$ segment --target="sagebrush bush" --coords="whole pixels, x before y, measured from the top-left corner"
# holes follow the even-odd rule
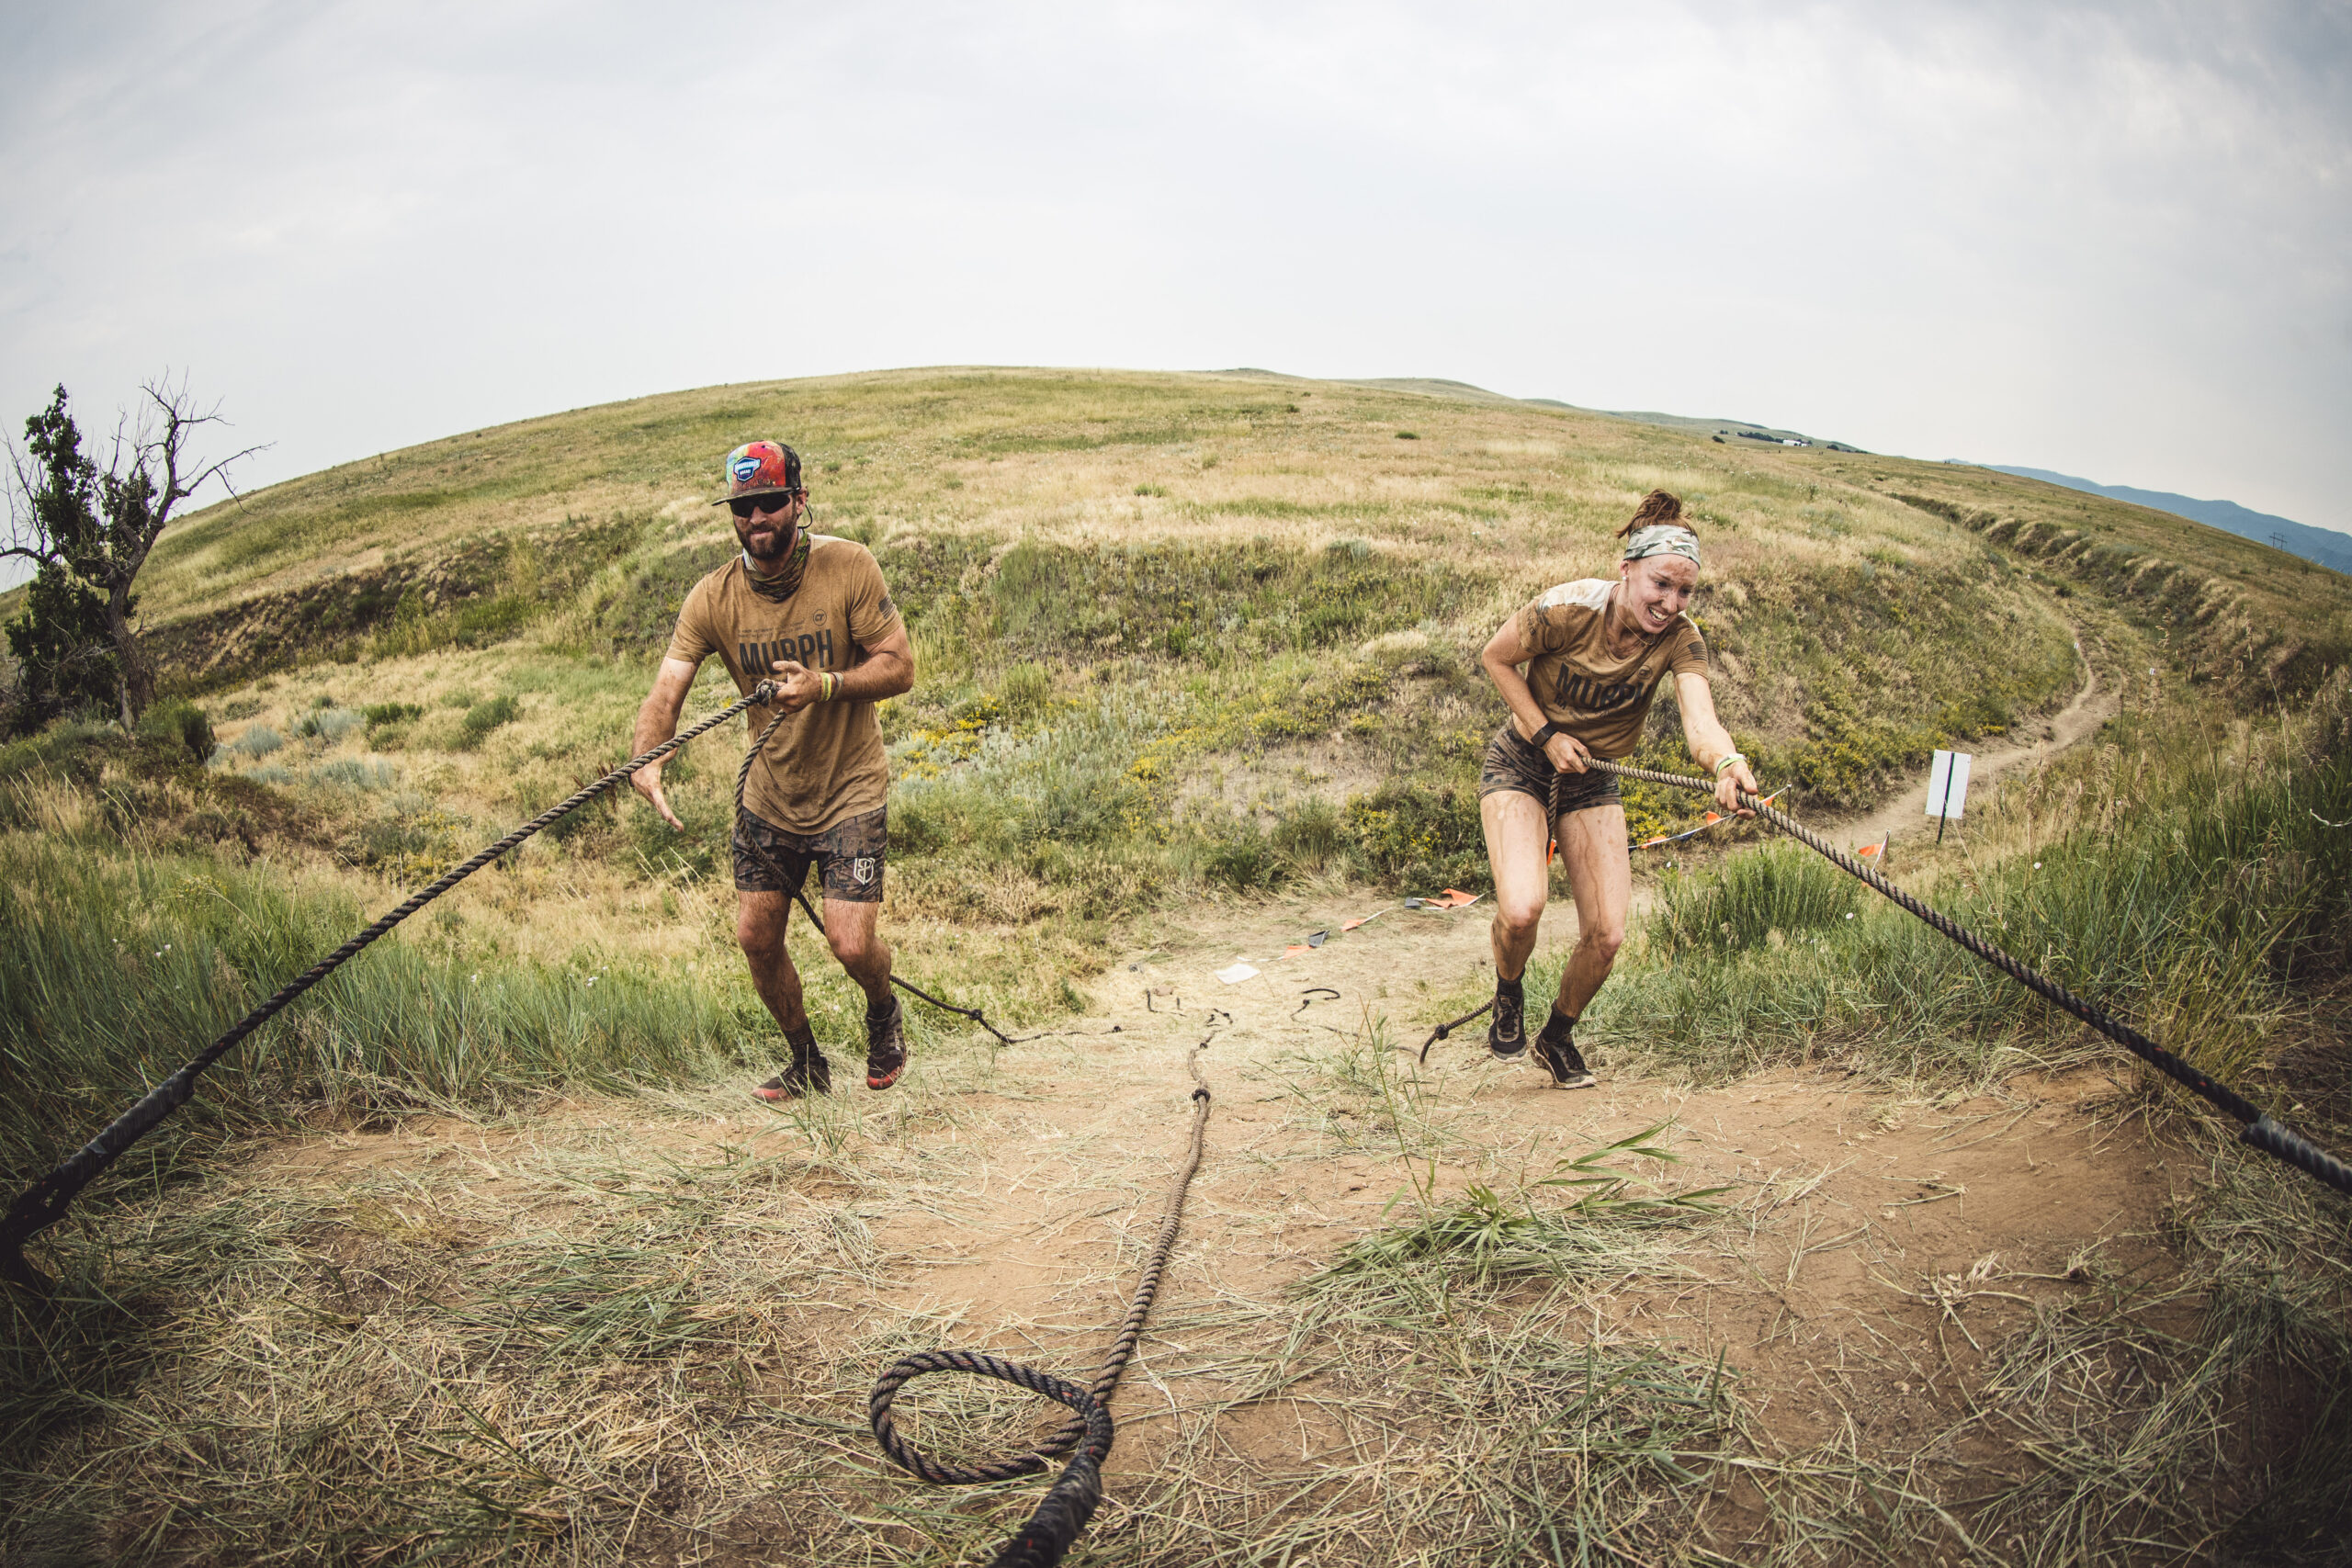
[[[228,752],[245,758],[257,758],[267,755],[282,748],[285,743],[284,738],[270,725],[257,723],[250,726],[239,738],[225,748]]]

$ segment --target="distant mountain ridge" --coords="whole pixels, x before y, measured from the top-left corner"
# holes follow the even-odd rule
[[[2256,512],[2226,500],[2206,500],[2125,486],[2103,484],[2082,478],[2031,467],[1978,464],[1982,468],[2131,502],[2188,518],[2259,543],[2279,543],[2288,553],[2352,576],[2352,536]]]

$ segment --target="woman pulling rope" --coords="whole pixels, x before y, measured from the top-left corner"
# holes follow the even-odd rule
[[[1480,812],[1498,901],[1491,931],[1498,983],[1487,1043],[1498,1059],[1516,1060],[1526,1051],[1523,978],[1548,894],[1547,839],[1557,842],[1578,915],[1578,937],[1534,1051],[1557,1088],[1586,1088],[1597,1081],[1574,1045],[1574,1024],[1607,977],[1623,938],[1632,885],[1626,824],[1617,777],[1588,767],[1591,759],[1620,760],[1635,750],[1658,682],[1673,673],[1686,741],[1692,758],[1713,773],[1717,804],[1725,814],[1753,815],[1738,805],[1737,793],[1759,794],[1753,775],[1713,712],[1704,639],[1684,611],[1698,581],[1701,551],[1677,496],[1655,490],[1617,536],[1625,541],[1616,580],[1589,578],[1552,587],[1529,603],[1496,633],[1480,658],[1512,715],[1484,752],[1479,783]]]

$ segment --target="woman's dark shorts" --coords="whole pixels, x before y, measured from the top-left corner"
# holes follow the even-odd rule
[[[874,903],[881,901],[887,845],[887,807],[843,820],[820,834],[797,834],[777,829],[747,811],[739,812],[731,844],[735,885],[738,890],[791,894],[803,886],[810,864],[818,866],[822,897],[836,901]]]
[[[1590,771],[1581,774],[1558,773],[1544,751],[1521,739],[1514,725],[1506,723],[1491,740],[1483,756],[1478,784],[1479,797],[1510,791],[1525,794],[1550,807],[1556,779],[1558,817],[1623,802],[1617,775]]]

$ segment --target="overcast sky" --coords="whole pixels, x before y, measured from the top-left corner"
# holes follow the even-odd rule
[[[0,4],[0,419],[13,434],[62,379],[94,426],[166,366],[224,402],[237,441],[275,443],[241,473],[249,486],[435,436],[571,407],[717,382],[944,363],[1273,368],[1317,377],[1440,376],[1582,405],[1758,420],[1893,453],[2020,464],[2210,498],[2352,531],[2352,4],[1624,5],[915,5],[27,3]]]

